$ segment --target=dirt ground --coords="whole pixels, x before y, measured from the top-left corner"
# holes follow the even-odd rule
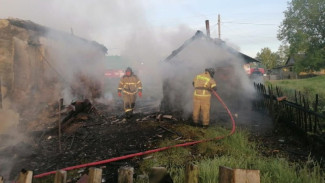
[[[22,168],[34,171],[34,175],[67,167],[111,158],[144,151],[151,149],[156,148],[157,142],[174,134],[167,130],[174,124],[185,123],[189,121],[178,121],[174,115],[172,119],[165,118],[161,121],[156,120],[159,113],[157,102],[150,100],[143,100],[137,103],[137,109],[134,115],[131,119],[125,119],[122,112],[122,103],[118,102],[111,105],[93,104],[96,110],[81,112],[75,116],[67,124],[63,126],[61,141],[61,152],[59,148],[57,129],[52,127],[57,123],[53,122],[42,130],[36,130],[30,133],[32,136],[30,143],[22,142],[0,150],[0,156],[5,156],[10,161],[15,163],[10,174],[12,180]],[[246,109],[239,111],[234,111],[234,116],[237,123],[237,128],[249,130],[252,134],[250,139],[261,144],[259,148],[262,154],[266,156],[275,156],[277,155],[286,156],[293,161],[306,161],[312,149],[291,134],[286,131],[275,130],[271,119],[261,112]],[[117,182],[117,169],[122,166],[129,165],[137,168],[137,164],[143,157],[137,158],[129,159],[102,165],[105,182]],[[220,125],[230,130],[231,124],[226,112],[219,111],[217,116],[212,117],[211,125]],[[84,168],[74,172],[69,182],[76,182],[77,178],[88,170]],[[57,118],[56,114],[53,118]]]

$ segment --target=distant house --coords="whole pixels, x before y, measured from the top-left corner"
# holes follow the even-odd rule
[[[282,79],[297,79],[298,77],[298,76],[294,71],[295,58],[294,56],[290,56],[287,60],[285,64],[286,65],[276,67],[270,70],[269,79],[273,80]]]
[[[294,66],[296,62],[297,59],[304,59],[305,56],[303,55],[292,55],[294,56],[289,56],[289,57],[286,62],[285,65],[276,67],[270,70],[269,74],[268,79],[274,80],[283,79],[295,79],[309,77],[317,75],[324,75],[325,73],[325,69],[321,69],[320,71],[306,71],[298,73],[297,74],[294,70]]]

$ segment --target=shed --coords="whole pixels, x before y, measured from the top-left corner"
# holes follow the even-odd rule
[[[66,32],[56,30],[32,22],[27,20],[11,19],[0,19],[0,75],[2,82],[2,86],[3,98],[15,103],[19,102],[19,108],[27,107],[36,101],[45,103],[57,100],[62,91],[63,86],[71,84],[73,76],[78,70],[83,71],[84,68],[83,63],[92,63],[88,65],[96,65],[100,60],[104,60],[108,48],[94,41],[90,41]]]

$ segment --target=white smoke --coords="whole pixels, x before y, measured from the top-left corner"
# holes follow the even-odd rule
[[[205,67],[222,67],[228,64],[232,66],[232,78],[226,83],[218,82],[220,78],[216,76],[219,91],[227,98],[232,98],[231,94],[241,93],[245,96],[251,95],[252,89],[242,68],[243,60],[235,54],[230,54],[227,48],[219,47],[212,43],[199,40],[189,46],[173,59],[176,63],[172,64],[162,62],[166,57],[197,32],[186,25],[179,25],[174,28],[154,27],[148,20],[144,11],[145,1],[136,1],[126,0],[112,1],[90,0],[79,1],[65,0],[48,1],[40,0],[33,0],[29,1],[21,0],[14,1],[10,0],[0,0],[0,18],[13,17],[28,20],[59,30],[70,32],[71,28],[74,35],[96,41],[108,47],[108,54],[112,54],[112,48],[117,48],[120,55],[130,61],[131,65],[143,82],[144,88],[143,97],[154,97],[159,103],[163,96],[163,80],[168,79],[174,79],[174,87],[168,91],[173,102],[180,98],[184,100],[179,104],[186,114],[191,113],[193,88],[192,83],[194,76],[204,71]],[[43,53],[47,63],[45,63],[47,68],[46,79],[51,80],[55,83],[59,82],[64,84],[52,86],[63,93],[49,93],[57,99],[63,96],[66,102],[76,99],[69,87],[74,84],[79,85],[80,81],[76,79],[78,74],[85,74],[93,78],[100,83],[104,77],[105,63],[105,57],[79,39],[69,38],[69,36],[59,37],[56,30],[45,35],[45,39],[41,39],[40,43],[48,49]],[[104,96],[112,98],[115,94],[104,92]],[[114,91],[118,86],[109,86]]]
[[[180,52],[170,60],[170,64],[166,64],[165,70],[166,72],[165,78],[169,79],[169,83],[172,83],[172,88],[167,89],[167,94],[171,103],[177,108],[181,108],[185,114],[190,114],[192,110],[193,87],[192,82],[195,76],[204,72],[205,68],[215,68],[216,70],[215,79],[217,83],[218,92],[223,97],[230,107],[234,106],[245,105],[243,100],[252,98],[254,92],[253,87],[246,74],[243,69],[244,60],[235,52],[226,45],[220,42],[220,41],[216,43],[209,39],[204,38],[197,38],[192,41]]]

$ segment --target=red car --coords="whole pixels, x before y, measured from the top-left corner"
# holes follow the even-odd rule
[[[125,72],[124,70],[115,70],[111,69],[113,70],[107,70],[104,74],[106,77],[111,78],[119,78],[123,76]]]

